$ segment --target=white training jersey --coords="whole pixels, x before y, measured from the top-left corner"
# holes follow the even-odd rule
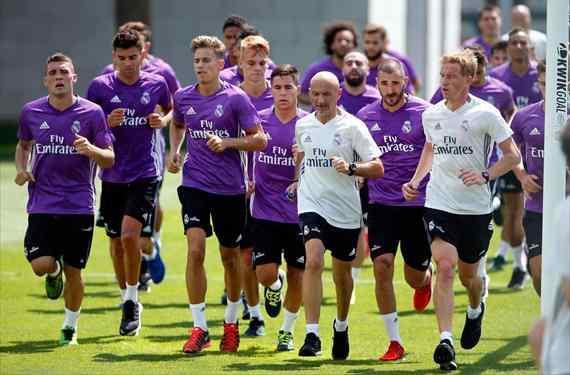
[[[487,167],[490,154],[494,141],[498,144],[506,140],[511,136],[512,132],[496,108],[482,99],[469,95],[468,101],[461,107],[454,111],[449,110],[444,100],[429,108],[422,115],[423,124],[426,142],[433,144],[433,162],[430,179],[427,186],[425,207],[432,208],[455,214],[464,214],[477,215],[492,213],[491,196],[489,184],[466,186],[459,177],[462,170],[485,171]]]
[[[317,213],[333,226],[348,229],[358,229],[361,225],[361,205],[355,177],[339,173],[334,169],[331,158],[338,157],[350,163],[359,160],[366,162],[379,157],[381,153],[364,123],[343,109],[339,109],[337,116],[325,124],[321,123],[314,112],[297,121],[295,133],[296,143],[304,155],[299,177],[298,200],[298,214],[310,212]]]

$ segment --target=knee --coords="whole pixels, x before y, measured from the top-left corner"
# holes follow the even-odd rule
[[[245,267],[247,267],[251,268],[253,263],[252,258],[252,251],[250,250],[240,250],[240,255],[242,263]]]
[[[380,255],[374,259],[374,269],[376,277],[379,281],[385,281],[391,279],[390,275],[392,274],[393,270],[393,256]]]
[[[238,254],[230,251],[224,251],[221,257],[222,263],[225,269],[233,269],[237,268],[238,264]]]
[[[126,247],[130,245],[132,246],[133,244],[138,247],[139,243],[140,235],[134,231],[130,230],[125,230],[121,235],[121,242],[124,248],[128,248]]]
[[[455,271],[455,267],[452,261],[448,259],[439,259],[441,260],[437,261],[438,279],[446,281],[452,280],[454,276]]]
[[[33,271],[35,275],[40,277],[43,276],[48,273],[53,269],[55,261],[53,258],[49,257],[41,257],[31,261],[31,266]]]
[[[66,283],[77,286],[82,287],[84,286],[83,280],[81,274],[81,270],[77,269],[70,269],[69,267],[65,267],[64,272],[65,270],[65,275]]]
[[[462,284],[465,288],[470,288],[474,279],[477,276],[473,275],[467,275],[459,273],[459,278]]]
[[[273,283],[277,278],[277,272],[273,272],[269,270],[258,270],[256,273],[257,278],[259,283],[267,287]]]
[[[304,270],[292,267],[288,267],[286,274],[287,282],[290,283],[297,283],[301,281],[302,279],[303,274]]]
[[[306,260],[305,266],[305,270],[309,272],[315,273],[321,273],[324,267],[323,259],[318,257],[308,257]]]

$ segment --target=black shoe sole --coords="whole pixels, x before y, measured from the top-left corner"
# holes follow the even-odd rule
[[[455,360],[454,355],[453,353],[444,346],[440,344],[440,345],[437,346],[433,356],[434,362],[441,365],[451,363]]]
[[[304,357],[313,357],[320,356],[322,353],[322,351],[314,352],[309,350],[305,350],[301,349],[299,352],[299,356]]]
[[[457,370],[458,366],[457,365],[454,361],[450,361],[450,362],[440,364],[440,370],[445,371],[452,371]]]

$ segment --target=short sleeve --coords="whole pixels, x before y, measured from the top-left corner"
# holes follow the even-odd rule
[[[354,149],[362,161],[366,162],[370,161],[375,158],[379,158],[381,156],[381,152],[365,124],[361,120],[356,120],[356,125],[354,128],[354,135],[353,139],[354,145]]]
[[[172,112],[174,121],[178,123],[184,123],[184,114],[182,113],[181,102],[180,104],[181,98],[181,90],[178,90],[176,94],[174,95],[173,106],[173,110]]]
[[[159,104],[163,109],[167,109],[171,107],[171,102],[172,100],[168,85],[167,84],[165,80],[161,80],[161,91],[159,99]]]
[[[429,128],[430,127],[426,126],[426,121],[425,116],[426,112],[423,112],[421,116],[421,120],[424,134],[425,135],[426,143],[433,143],[432,137],[431,136],[429,132]]]
[[[105,116],[103,111],[98,105],[93,112],[92,124],[93,128],[93,139],[91,140],[97,147],[102,148],[107,148],[113,144],[114,139],[112,134],[106,123]]]
[[[33,136],[28,119],[28,115],[27,117],[28,111],[27,106],[25,106],[22,111],[19,118],[19,124],[18,133],[17,135],[18,139],[25,141],[29,141],[33,140]]]
[[[511,137],[513,133],[501,115],[498,110],[493,107],[491,111],[490,109],[486,117],[487,124],[487,132],[494,140],[497,144],[501,143]]]
[[[522,131],[523,116],[520,115],[520,112],[517,112],[513,117],[512,121],[511,122],[511,129],[513,133],[512,138],[513,136],[513,139],[517,145],[521,145],[524,141]]]
[[[101,105],[101,102],[97,88],[98,86],[98,82],[94,79],[90,84],[87,90],[86,97],[86,99],[94,103]]]
[[[260,120],[257,114],[256,110],[248,96],[244,93],[241,92],[235,95],[234,94],[232,103],[234,112],[236,115],[240,125],[241,129],[250,129],[255,128],[256,124],[260,124]]]

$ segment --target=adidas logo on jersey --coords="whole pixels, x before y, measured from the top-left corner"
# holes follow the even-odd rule
[[[312,142],[312,140],[310,136],[311,135],[307,135],[304,139],[303,142],[307,143]]]
[[[381,129],[378,123],[376,123],[371,127],[370,131],[374,132],[379,131],[381,131]]]
[[[46,121],[43,121],[40,126],[40,128],[41,130],[50,129],[50,127],[47,123]]]
[[[188,115],[195,115],[196,113],[192,106],[190,106],[186,113]]]
[[[439,122],[437,124],[436,122],[435,129],[436,130],[441,130],[442,128]]]
[[[530,131],[529,135],[533,135],[533,136],[537,135],[541,135],[541,133],[537,128],[533,128],[531,132]]]
[[[109,101],[112,103],[121,103],[121,99],[116,95]]]

